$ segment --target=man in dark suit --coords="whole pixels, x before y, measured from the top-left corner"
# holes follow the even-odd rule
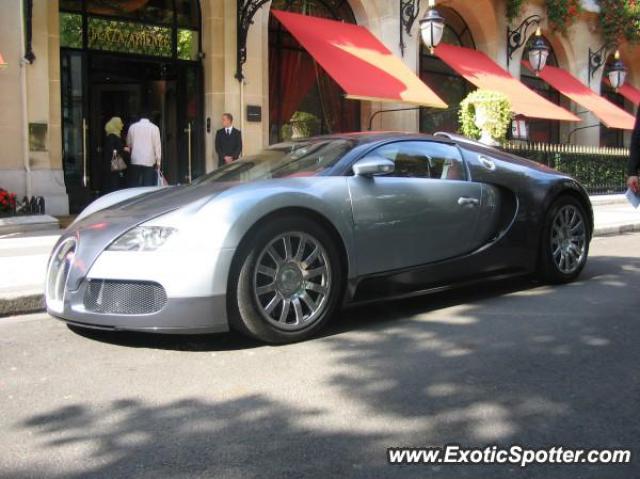
[[[640,193],[640,189],[638,175],[640,168],[640,108],[637,115],[636,121],[631,140],[630,149],[630,157],[627,169],[628,179],[627,183],[629,188],[636,193]]]
[[[223,128],[222,128],[216,132],[215,143],[215,149],[219,159],[219,166],[231,163],[239,158],[242,152],[242,138],[241,131],[233,127],[233,116],[229,113],[223,113],[222,120]]]

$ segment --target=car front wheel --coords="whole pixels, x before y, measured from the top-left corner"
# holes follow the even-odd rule
[[[336,309],[342,292],[342,270],[335,242],[332,236],[314,222],[304,217],[287,217],[276,219],[260,226],[241,250],[230,285],[229,306],[231,323],[234,328],[266,342],[277,344],[299,341],[311,337],[324,326]]]

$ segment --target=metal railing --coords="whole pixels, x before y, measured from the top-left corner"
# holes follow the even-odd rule
[[[503,150],[540,163],[572,176],[584,186],[591,195],[622,193],[626,188],[626,167],[629,156],[629,150],[625,148],[616,148],[575,145],[558,145],[539,143],[525,143],[509,142],[503,145]]]
[[[41,196],[34,196],[30,197],[24,196],[22,200],[16,200],[15,203],[7,207],[0,209],[0,218],[3,218],[17,216],[23,216],[40,215],[45,214],[45,199]]]

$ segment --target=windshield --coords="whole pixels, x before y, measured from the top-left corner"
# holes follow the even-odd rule
[[[246,157],[217,169],[195,181],[195,184],[214,182],[247,182],[259,180],[283,178],[316,176],[335,165],[353,146],[353,141],[341,139],[335,140],[313,140],[298,142],[283,143],[272,146],[257,155]]]

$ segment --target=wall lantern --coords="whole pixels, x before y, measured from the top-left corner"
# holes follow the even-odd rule
[[[419,21],[422,41],[432,54],[441,41],[444,33],[445,20],[435,8],[435,0],[429,0],[429,9],[421,20]],[[400,13],[401,17],[400,26],[400,47],[403,56],[406,47],[404,40],[404,32],[411,37],[411,31],[419,12],[420,0],[400,0]]]
[[[444,19],[435,8],[435,0],[429,0],[429,9],[423,18],[419,21],[422,40],[424,44],[430,51],[433,55],[434,50],[440,43],[442,39],[444,31],[445,21]]]
[[[5,69],[8,65],[4,60],[4,59],[1,53],[0,56],[0,69]]]
[[[533,26],[539,27],[542,20],[542,17],[538,15],[531,15],[523,20],[521,24],[514,29],[507,27],[507,66],[509,66],[510,62],[513,58],[513,54],[527,42],[529,28]]]
[[[616,50],[613,64],[611,66],[607,74],[612,88],[617,91],[621,87],[623,86],[626,78],[627,72],[626,68],[624,64],[620,58],[620,54],[618,50]]]
[[[549,55],[550,49],[542,37],[540,28],[538,28],[531,46],[528,53],[528,59],[536,75],[537,76],[545,67]]]

